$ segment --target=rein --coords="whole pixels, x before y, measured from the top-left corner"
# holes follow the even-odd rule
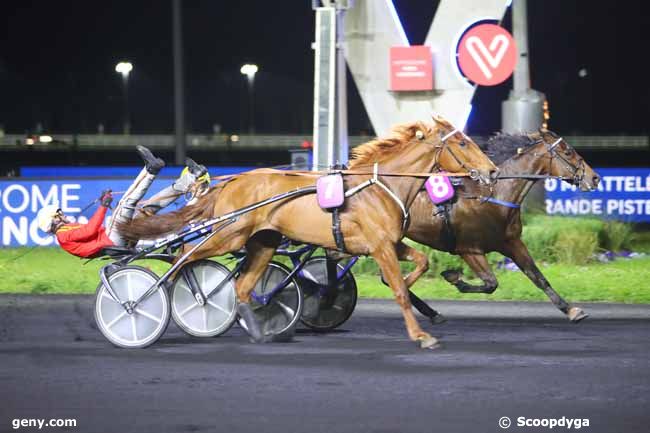
[[[330,171],[288,171],[262,168],[257,170],[255,174],[276,174],[286,176],[319,177],[323,175],[333,173]],[[378,173],[379,176],[392,177],[404,177],[427,178],[435,173],[429,172],[408,172],[392,173]],[[367,175],[374,176],[376,171],[354,170],[345,169],[343,170],[336,170],[332,172],[343,174],[341,175]],[[434,174],[447,177],[471,177],[472,175],[466,172],[440,172]],[[210,179],[220,181],[231,179],[236,176],[248,174],[254,174],[250,172],[239,173],[241,174],[215,176]]]
[[[496,180],[517,179],[539,180],[544,179],[555,179],[572,182],[579,185],[583,181],[585,173],[584,166],[584,161],[582,158],[579,165],[575,166],[556,151],[556,147],[564,140],[560,137],[550,145],[542,138],[533,144],[543,142],[549,156],[549,172],[551,172],[551,165],[554,158],[558,158],[571,172],[573,176],[556,176],[548,175],[526,174],[499,175]],[[458,195],[462,198],[479,200],[483,203],[487,202],[514,209],[518,209],[521,207],[520,203],[515,203],[502,200],[489,196],[466,196]],[[535,155],[539,157],[544,155]]]

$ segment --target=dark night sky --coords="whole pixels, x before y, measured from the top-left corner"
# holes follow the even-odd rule
[[[121,124],[122,109],[121,80],[114,70],[115,62],[128,58],[135,66],[129,82],[133,133],[167,133],[173,130],[173,115],[171,2],[134,0],[49,2],[43,1],[13,0],[3,2],[2,43],[0,47],[0,121],[8,132],[25,132],[40,122],[52,132],[95,132],[99,122],[104,123],[108,132],[117,132]],[[183,3],[187,120],[190,132],[212,132],[212,125],[219,122],[225,131],[238,131],[247,125],[247,98],[245,82],[238,69],[246,61],[261,65],[255,83],[257,132],[285,133],[311,132],[312,98],[314,17],[310,0],[276,1],[230,1],[194,0]],[[646,81],[649,7],[641,0],[600,1],[592,0],[529,0],[529,27],[532,87],[546,93],[551,107],[551,128],[561,133],[612,134],[649,134],[650,94]],[[478,88],[468,129],[474,133],[488,133],[500,128],[500,102],[507,97],[511,82],[492,88]],[[421,0],[394,0],[412,45],[423,42],[437,2]],[[350,134],[356,134],[370,126],[357,93],[349,91]],[[589,74],[583,79],[578,76],[579,69],[586,68]],[[509,12],[504,23],[510,28]]]

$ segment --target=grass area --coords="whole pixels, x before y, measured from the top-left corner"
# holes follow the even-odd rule
[[[31,250],[20,248],[16,249],[0,249],[0,293],[18,293],[53,294],[58,293],[75,294],[94,293],[98,283],[98,269],[107,262],[99,261],[85,262],[58,249],[48,248],[38,248]],[[584,265],[551,264],[542,266],[542,270],[556,290],[567,299],[573,301],[603,301],[637,303],[650,303],[650,257],[630,260],[620,260],[610,263],[595,263]],[[500,285],[494,295],[461,294],[452,286],[440,278],[432,278],[432,271],[414,287],[414,291],[425,298],[444,299],[489,300],[546,300],[546,296],[519,272],[497,272]],[[355,274],[361,296],[384,298],[392,298],[391,290],[382,284],[374,272],[361,273],[358,268]],[[144,261],[137,264],[150,268],[159,275],[168,266],[162,262]]]
[[[551,264],[540,267],[542,271],[553,287],[561,296],[570,301],[600,301],[630,303],[650,303],[650,258],[640,258],[636,259],[621,259],[608,263],[594,263],[582,266],[559,264]],[[421,278],[412,289],[420,297],[434,299],[493,300],[510,300],[543,301],[548,300],[545,294],[520,272],[501,271],[496,273],[500,285],[492,295],[478,294],[463,294],[441,278]],[[361,296],[377,298],[392,298],[392,291],[382,284],[377,276],[367,274],[355,275]],[[479,283],[479,280],[468,280],[473,283]]]
[[[0,293],[26,293],[41,294],[48,293],[83,294],[94,293],[99,283],[99,269],[108,262],[95,260],[85,264],[86,261],[70,255],[59,249],[49,248],[36,248],[32,250],[25,248],[17,248],[15,249],[0,249]],[[148,267],[158,274],[168,267],[165,263],[154,261],[142,261],[137,264]]]

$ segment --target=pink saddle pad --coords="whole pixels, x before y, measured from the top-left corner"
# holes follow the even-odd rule
[[[324,209],[328,209],[337,208],[343,205],[344,201],[344,188],[342,175],[338,174],[331,174],[320,177],[317,181],[317,198],[319,206]]]
[[[426,190],[431,201],[435,204],[440,204],[452,198],[455,193],[454,189],[448,177],[440,175],[432,175],[426,180],[425,185]]]

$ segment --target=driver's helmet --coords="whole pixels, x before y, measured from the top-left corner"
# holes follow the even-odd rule
[[[43,232],[50,233],[54,220],[55,216],[61,212],[61,209],[56,205],[50,205],[44,207],[40,209],[37,215],[38,226]]]
[[[211,180],[210,175],[207,171],[206,172],[197,178],[195,179],[195,183],[199,184],[203,183],[207,183],[209,184]],[[185,167],[181,173],[181,177],[183,177],[189,173],[190,173],[189,168]]]

